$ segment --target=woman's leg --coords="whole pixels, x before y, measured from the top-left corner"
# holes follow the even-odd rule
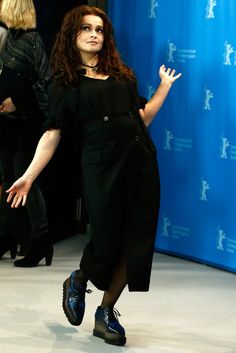
[[[93,335],[102,338],[106,343],[114,345],[118,345],[122,346],[126,343],[125,330],[120,324],[118,320],[119,312],[113,308],[121,294],[124,288],[127,283],[127,277],[126,264],[123,257],[122,257],[114,271],[109,289],[105,291],[103,297],[101,305],[97,309],[95,315],[95,326],[93,331]]]
[[[102,309],[108,307],[113,308],[120,296],[127,283],[127,274],[125,261],[123,257],[122,257],[118,263],[113,274],[111,283],[109,289],[105,291],[103,297],[101,305]]]
[[[90,293],[91,291],[87,289],[87,280],[88,280],[84,274],[81,270],[76,270],[71,273],[70,277],[65,280],[63,284],[63,299],[62,304],[64,312],[69,322],[73,325],[78,326],[82,323],[84,315],[85,309],[85,292]]]

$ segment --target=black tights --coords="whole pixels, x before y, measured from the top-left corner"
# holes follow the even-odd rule
[[[104,292],[101,304],[101,307],[104,308],[108,307],[113,308],[115,304],[119,298],[127,283],[127,275],[126,266],[124,258],[121,258],[116,267],[113,274],[111,283],[109,289],[105,291]],[[83,272],[80,270],[78,271],[77,272],[77,279],[78,283],[86,283],[87,279]]]

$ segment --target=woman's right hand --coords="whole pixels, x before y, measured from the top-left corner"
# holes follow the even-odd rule
[[[22,177],[15,182],[14,183],[6,192],[9,193],[7,200],[8,203],[11,203],[11,208],[16,208],[20,205],[24,206],[26,203],[27,197],[31,187],[32,183],[29,179]]]
[[[45,132],[42,136],[37,146],[35,154],[33,159],[29,166],[23,175],[6,191],[9,195],[6,202],[11,203],[11,208],[16,208],[20,205],[24,206],[26,203],[27,197],[30,190],[32,184],[37,177],[51,159],[57,147],[61,137],[61,133],[59,129],[50,129]]]

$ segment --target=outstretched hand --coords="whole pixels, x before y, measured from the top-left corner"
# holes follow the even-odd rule
[[[8,203],[11,203],[11,208],[16,208],[20,205],[24,206],[26,203],[27,198],[29,191],[31,187],[31,182],[21,177],[5,192],[9,193],[7,200]]]
[[[166,69],[165,65],[162,65],[159,70],[159,75],[160,79],[166,83],[170,86],[179,78],[180,78],[182,74],[180,73],[176,75],[175,74],[176,71],[175,70],[170,68]]]

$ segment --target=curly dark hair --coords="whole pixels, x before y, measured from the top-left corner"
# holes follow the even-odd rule
[[[82,25],[82,17],[88,15],[94,15],[99,17],[103,20],[104,32],[104,40],[102,49],[98,54],[98,60],[97,73],[111,76],[117,79],[124,78],[135,79],[133,71],[124,64],[121,59],[116,47],[113,35],[113,28],[111,22],[105,12],[98,8],[91,6],[83,5],[75,8],[68,12],[65,16],[53,47],[51,57],[51,66],[53,75],[59,78],[60,82],[65,85],[76,85],[78,78],[78,72],[81,68],[82,60],[79,50],[76,45],[76,39]]]

